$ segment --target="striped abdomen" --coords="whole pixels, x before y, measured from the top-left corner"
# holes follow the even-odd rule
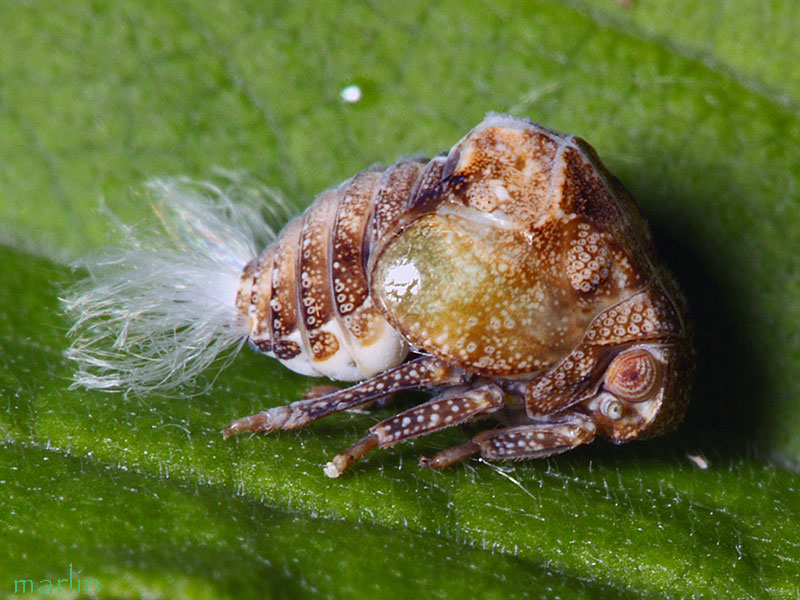
[[[275,242],[245,268],[238,300],[239,309],[250,317],[250,342],[256,348],[278,359],[287,367],[302,374],[351,381],[367,378],[399,364],[406,358],[409,348],[405,338],[388,323],[374,304],[369,291],[369,275],[366,269],[371,249],[417,198],[429,192],[441,181],[445,158],[439,157],[432,160],[418,159],[401,161],[387,168],[374,168],[363,171],[344,183],[321,194],[304,213],[287,224]]]

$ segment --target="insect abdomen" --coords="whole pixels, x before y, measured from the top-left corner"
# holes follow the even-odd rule
[[[375,306],[369,292],[367,265],[371,248],[408,208],[422,187],[438,184],[443,160],[402,160],[386,169],[366,169],[339,186],[322,193],[302,215],[289,222],[280,233],[279,238],[245,269],[238,303],[240,310],[250,316],[250,343],[256,348],[276,358],[289,368],[302,374],[351,381],[367,378],[400,364],[410,350],[405,338],[388,323]]]

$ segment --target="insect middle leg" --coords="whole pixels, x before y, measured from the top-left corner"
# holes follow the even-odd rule
[[[564,452],[593,440],[596,434],[596,425],[590,417],[575,411],[568,411],[548,419],[522,425],[484,431],[462,445],[447,449],[431,458],[420,458],[420,467],[443,468],[478,454],[483,458],[495,460],[522,459],[544,457]]]
[[[246,431],[269,433],[278,430],[287,430],[300,428],[318,419],[330,414],[365,405],[398,391],[430,386],[453,385],[466,382],[473,375],[437,359],[425,356],[417,358],[359,384],[323,396],[307,398],[287,405],[271,408],[262,412],[235,420],[222,432],[226,439],[232,435]]]
[[[448,390],[430,400],[383,421],[370,428],[370,433],[346,451],[338,455],[326,465],[324,471],[330,477],[336,478],[347,468],[372,449],[389,447],[395,444],[494,413],[503,407],[505,394],[501,388],[493,384],[488,384],[473,388],[462,386]]]

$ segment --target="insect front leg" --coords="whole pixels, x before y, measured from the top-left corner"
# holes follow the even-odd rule
[[[504,405],[504,391],[494,383],[473,388],[461,387],[448,390],[428,401],[381,422],[370,428],[370,433],[346,451],[338,455],[326,465],[324,471],[330,477],[334,478],[372,449],[383,448],[446,428],[489,415],[501,409]]]
[[[361,406],[398,391],[429,386],[452,385],[463,383],[471,377],[467,372],[434,358],[425,356],[415,359],[361,383],[320,397],[312,397],[235,420],[222,432],[226,439],[232,435],[246,431],[269,433],[278,430],[288,430],[300,428],[318,419],[330,414]]]
[[[423,467],[441,468],[446,467],[478,454],[483,458],[495,460],[514,460],[549,456],[567,451],[593,440],[596,434],[596,425],[590,417],[575,411],[567,411],[556,416],[547,418],[524,425],[490,430],[482,432],[466,443],[446,450],[429,459],[422,458],[419,465]]]

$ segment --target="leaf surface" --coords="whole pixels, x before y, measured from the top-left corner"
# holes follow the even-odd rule
[[[553,2],[336,3],[321,11],[315,3],[209,2],[22,2],[0,1],[0,254],[0,454],[1,525],[0,590],[11,594],[15,581],[65,578],[68,565],[101,583],[101,597],[227,598],[392,597],[636,597],[796,598],[800,576],[800,372],[799,163],[800,126],[796,3],[743,3]],[[132,398],[68,389],[72,368],[63,360],[67,327],[56,298],[75,277],[64,264],[103,245],[113,233],[99,198],[125,223],[152,219],[141,184],[161,174],[210,177],[215,166],[252,173],[301,208],[321,190],[376,162],[447,149],[489,110],[509,111],[588,139],[635,196],[651,224],[661,253],[688,293],[694,316],[699,365],[691,406],[683,427],[665,438],[615,447],[602,441],[560,457],[497,468],[476,461],[442,472],[417,471],[416,458],[459,442],[466,434],[454,430],[371,455],[338,481],[324,478],[320,466],[393,410],[335,416],[299,432],[223,441],[218,431],[233,418],[295,399],[313,382],[244,351],[204,395],[178,401],[160,397]],[[362,101],[347,105],[338,94],[351,83],[362,87]],[[699,469],[689,456],[704,456],[709,468]]]

